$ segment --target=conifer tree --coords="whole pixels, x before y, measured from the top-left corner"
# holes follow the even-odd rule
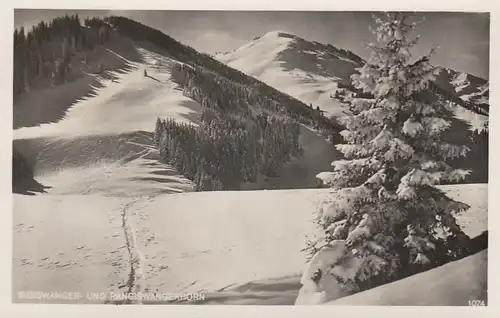
[[[156,122],[154,134],[153,138],[154,142],[154,144],[158,146],[160,141],[162,130],[162,122],[160,118],[158,117]]]
[[[341,132],[346,143],[335,146],[344,154],[345,159],[332,162],[335,171],[319,173],[318,178],[336,190],[329,201],[324,203],[318,211],[317,221],[324,235],[309,245],[308,250],[312,256],[307,265],[301,280],[303,287],[296,303],[304,303],[313,294],[320,297],[319,302],[340,297],[345,293],[353,293],[378,284],[392,281],[411,271],[419,271],[464,256],[468,238],[456,223],[455,214],[468,209],[468,205],[452,200],[434,186],[443,182],[456,181],[465,177],[470,171],[455,169],[448,164],[450,160],[465,155],[468,150],[465,146],[449,144],[441,139],[442,134],[450,125],[446,118],[448,104],[443,100],[428,101],[425,92],[428,85],[440,71],[429,63],[430,53],[412,63],[410,50],[417,42],[418,38],[411,38],[410,33],[416,26],[407,15],[400,13],[388,13],[383,17],[375,17],[377,43],[368,45],[372,52],[369,61],[352,76],[354,87],[372,95],[373,99],[350,98],[354,115],[344,118],[345,130]]]

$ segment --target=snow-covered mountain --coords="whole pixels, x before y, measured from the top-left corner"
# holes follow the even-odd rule
[[[349,51],[338,49],[336,47],[315,42],[309,42],[297,36],[278,31],[272,31],[233,51],[225,54],[216,55],[217,59],[249,75],[253,76],[278,89],[285,92],[307,104],[311,104],[315,107],[318,106],[325,111],[327,116],[342,116],[343,108],[340,102],[331,98],[337,88],[337,83],[348,79],[363,62],[361,58]]]
[[[357,68],[363,65],[365,61],[353,52],[335,47],[329,44],[308,41],[295,35],[279,31],[272,31],[230,52],[216,55],[217,59],[249,75],[253,76],[274,87],[293,96],[307,104],[320,107],[327,116],[342,116],[348,112],[339,100],[333,98],[336,91],[340,85],[350,83],[349,77],[355,73]],[[461,106],[456,108],[455,115],[469,123],[473,129],[481,128],[487,118],[489,106],[488,96],[489,92],[487,81],[472,75],[445,68],[436,79],[436,92]]]

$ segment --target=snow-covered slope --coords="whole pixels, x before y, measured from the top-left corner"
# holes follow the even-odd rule
[[[66,290],[103,292],[128,290],[127,281],[131,272],[128,249],[137,257],[133,279],[133,285],[141,290],[168,292],[215,291],[227,286],[270,277],[280,277],[283,273],[298,274],[303,264],[304,256],[300,251],[306,234],[316,229],[311,221],[318,199],[328,193],[324,190],[249,191],[188,193],[130,198],[108,198],[101,195],[69,195],[14,196],[14,290]]]
[[[270,303],[293,304],[300,284],[298,280],[304,266],[305,256],[300,250],[305,246],[305,235],[315,236],[317,229],[312,219],[319,203],[330,195],[331,189],[311,189],[307,190],[288,190],[190,193],[131,197],[107,197],[100,195],[68,195],[14,196],[14,239],[13,278],[14,290],[66,290],[104,292],[108,291],[193,292],[207,292],[207,303],[236,303],[257,304]],[[459,217],[459,223],[470,236],[487,229],[487,185],[478,184],[443,187],[453,198],[460,199],[471,205],[471,209]]]
[[[329,45],[324,45],[316,42],[312,43],[293,35],[278,31],[273,31],[229,53],[215,56],[219,60],[280,90],[308,104],[313,104],[314,107],[318,106],[325,111],[327,116],[333,115],[338,116],[343,114],[342,105],[337,101],[329,96],[337,90],[337,81],[347,79],[362,62],[360,58],[348,51],[338,49]]]
[[[170,75],[168,67],[172,62],[168,59],[162,56],[143,49],[139,49],[145,63],[126,62],[133,70],[125,74],[113,71],[116,81],[100,79],[103,88],[96,88],[93,96],[87,97],[75,103],[66,113],[63,119],[55,123],[44,124],[34,127],[16,129],[14,133],[15,139],[35,138],[46,137],[71,138],[81,136],[120,134],[135,131],[153,131],[156,117],[171,117],[184,122],[191,122],[190,114],[195,113],[200,108],[198,104],[186,97],[177,89],[177,85],[170,81]],[[143,75],[144,68],[149,72],[149,78]]]
[[[152,144],[152,134],[157,117],[170,118],[195,125],[201,108],[198,103],[185,96],[178,86],[170,80],[170,68],[174,60],[146,49],[138,48],[141,62],[135,62],[128,60],[111,50],[109,52],[125,62],[130,71],[126,72],[110,72],[114,80],[109,80],[96,76],[100,86],[94,88],[93,94],[78,101],[68,109],[63,119],[55,123],[47,123],[32,127],[22,127],[14,131],[15,146],[28,160],[34,167],[35,178],[43,185],[52,187],[48,192],[61,194],[90,193],[105,192],[110,195],[129,195],[162,192],[190,191],[193,185],[179,174],[170,166],[158,163],[158,153]],[[309,188],[315,186],[317,173],[330,167],[331,161],[340,155],[323,137],[305,127],[301,127],[300,142],[304,150],[304,156],[286,165],[280,177],[243,185],[243,189],[282,188]],[[148,71],[148,77],[144,76],[143,70]]]
[[[105,292],[119,289],[117,285],[129,286],[131,257],[129,236],[133,233],[128,227],[126,211],[129,205],[137,198],[152,197],[167,193],[193,191],[192,183],[181,175],[171,166],[160,163],[157,150],[153,147],[151,134],[157,117],[168,117],[194,124],[199,105],[186,97],[169,78],[170,59],[143,49],[138,49],[143,61],[139,63],[125,60],[131,71],[113,73],[114,81],[96,76],[101,86],[94,88],[94,94],[72,105],[63,119],[58,122],[14,130],[14,145],[21,150],[33,167],[35,178],[45,187],[48,193],[36,196],[14,195],[14,233],[13,284],[15,290],[95,292]],[[142,74],[145,68],[148,72],[148,78]]]
[[[52,187],[47,191],[54,194],[80,194],[101,193],[127,196],[192,190],[192,183],[180,175],[170,166],[158,162],[158,151],[153,147],[151,134],[157,117],[170,118],[194,124],[200,107],[197,103],[184,96],[174,83],[170,81],[169,66],[172,62],[167,58],[143,49],[139,49],[143,63],[125,61],[132,71],[125,73],[114,72],[115,81],[98,78],[103,87],[95,88],[94,94],[79,101],[70,107],[63,119],[57,122],[16,129],[14,133],[15,145],[28,159],[34,166],[35,178],[44,185]],[[145,77],[143,72],[146,68],[149,76]]]
[[[454,306],[487,305],[487,249],[476,254],[465,258],[393,283],[382,286],[350,296],[341,298],[326,304],[330,305],[357,305],[372,306],[376,305],[387,306]]]
[[[12,277],[13,291],[42,291],[107,292],[127,281],[129,256],[125,244],[125,239],[122,227],[121,211],[128,199],[113,197],[73,195],[48,195],[28,196],[15,194],[13,202],[13,270]]]

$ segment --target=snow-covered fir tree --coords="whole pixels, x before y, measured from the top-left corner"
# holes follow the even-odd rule
[[[399,278],[410,268],[417,271],[460,257],[469,239],[462,231],[456,221],[454,214],[468,209],[467,205],[451,199],[434,186],[445,181],[456,181],[462,179],[470,172],[452,168],[447,162],[468,152],[468,147],[446,143],[441,134],[451,126],[446,119],[449,104],[444,100],[427,98],[427,85],[440,71],[429,63],[430,54],[414,60],[409,50],[418,42],[418,37],[411,37],[411,31],[417,26],[403,13],[387,13],[382,17],[375,17],[376,27],[373,31],[377,38],[377,44],[368,44],[372,52],[369,61],[351,78],[355,87],[375,97],[370,99],[347,96],[354,114],[344,119],[345,130],[341,133],[346,143],[335,146],[344,154],[345,159],[332,162],[333,171],[320,173],[318,178],[335,189],[329,201],[323,203],[318,211],[317,221],[325,235],[310,243],[309,250],[311,257],[302,276],[302,288],[296,303],[319,303]]]

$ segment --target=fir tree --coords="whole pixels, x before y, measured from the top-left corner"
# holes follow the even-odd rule
[[[154,144],[158,146],[160,142],[160,140],[162,129],[162,122],[160,118],[158,117],[156,122],[154,134],[153,138],[154,142]]]
[[[443,182],[455,181],[466,177],[468,171],[453,168],[448,163],[450,159],[466,155],[467,147],[444,142],[440,135],[449,128],[447,104],[444,100],[436,100],[430,103],[424,97],[429,83],[440,71],[429,63],[430,53],[412,63],[410,50],[417,42],[418,38],[410,38],[410,33],[417,25],[402,13],[388,13],[382,18],[375,17],[377,44],[369,44],[372,51],[370,59],[352,78],[355,88],[372,95],[372,100],[349,97],[354,115],[344,118],[345,130],[341,132],[346,142],[335,147],[344,154],[345,159],[332,162],[335,171],[321,173],[317,176],[326,184],[337,189],[330,200],[322,205],[318,212],[317,222],[325,234],[309,247],[311,258],[302,277],[303,291],[307,290],[320,293],[324,300],[336,298],[344,292],[352,293],[383,283],[389,282],[408,274],[441,264],[465,255],[468,238],[459,227],[454,215],[468,208],[466,204],[454,201],[434,186]],[[297,303],[305,301],[303,296]]]

